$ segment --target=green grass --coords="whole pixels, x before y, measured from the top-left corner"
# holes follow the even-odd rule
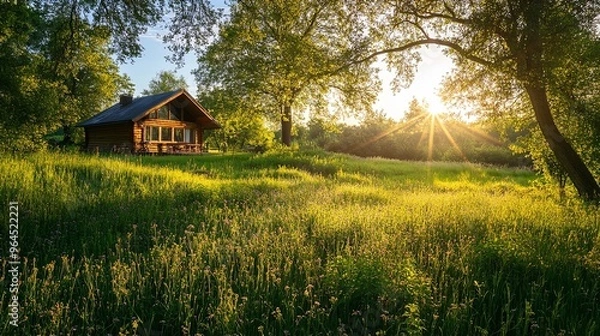
[[[362,159],[319,152],[287,152],[283,153],[162,157],[98,157],[73,154],[45,153],[0,159],[0,197],[4,202],[19,201],[19,240],[21,248],[20,326],[16,329],[8,324],[8,290],[1,291],[0,334],[5,335],[135,335],[346,335],[597,335],[600,331],[600,218],[597,209],[572,201],[558,201],[530,171],[454,163],[422,163],[375,159]],[[0,280],[8,288],[7,244],[0,251],[3,265]]]

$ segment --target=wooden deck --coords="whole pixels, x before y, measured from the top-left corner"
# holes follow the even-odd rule
[[[203,148],[203,144],[175,143],[153,143],[151,144],[147,143],[139,144],[132,147],[130,143],[123,143],[120,145],[113,145],[110,150],[112,153],[127,154],[147,154],[170,155],[185,155],[202,154],[207,152],[207,150]],[[100,150],[96,147],[96,151]]]
[[[147,143],[143,143],[137,153],[144,154],[200,154],[204,152],[202,144],[176,143],[156,143],[151,146]]]

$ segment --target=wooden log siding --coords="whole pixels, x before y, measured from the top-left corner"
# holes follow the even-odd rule
[[[89,151],[96,151],[107,152],[117,149],[120,151],[133,151],[133,137],[132,122],[128,123],[124,123],[109,125],[104,125],[85,128],[86,136],[86,144]]]
[[[136,153],[137,152],[139,152],[143,150],[143,146],[142,144],[144,140],[143,137],[144,132],[143,131],[143,127],[141,123],[137,122],[135,122],[133,128],[133,140]]]

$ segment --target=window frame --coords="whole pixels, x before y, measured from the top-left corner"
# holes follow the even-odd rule
[[[183,143],[185,142],[185,136],[184,138],[185,133],[184,128],[180,127],[175,127],[172,132],[173,134],[173,136],[172,137],[174,142]],[[177,132],[180,132],[180,137],[177,136]]]
[[[160,138],[159,142],[173,142],[173,127],[163,126],[160,127]],[[170,139],[167,140],[163,139],[163,135],[165,130],[167,130],[169,131]]]
[[[145,126],[145,128],[144,133],[145,131],[144,138],[145,142],[159,142],[160,140],[160,128],[161,127],[149,125],[151,126]],[[156,130],[156,139],[153,138],[154,132],[153,134],[153,130]]]
[[[196,144],[196,129],[192,128],[185,128],[184,131],[184,141],[185,143]]]

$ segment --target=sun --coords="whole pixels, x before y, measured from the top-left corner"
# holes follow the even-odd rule
[[[379,70],[379,79],[381,80],[382,90],[374,107],[382,111],[394,120],[401,120],[408,109],[409,103],[413,98],[420,102],[424,102],[429,112],[436,115],[448,112],[448,108],[439,96],[439,92],[443,81],[447,74],[451,72],[454,68],[452,60],[443,53],[441,48],[429,47],[421,50],[422,61],[417,68],[414,78],[409,86],[394,92],[392,83],[396,75],[395,73],[388,71],[383,60],[377,63]]]
[[[438,116],[446,112],[447,112],[447,108],[443,103],[440,98],[436,95],[432,95],[427,99],[423,99],[426,104],[428,113],[434,116]]]

